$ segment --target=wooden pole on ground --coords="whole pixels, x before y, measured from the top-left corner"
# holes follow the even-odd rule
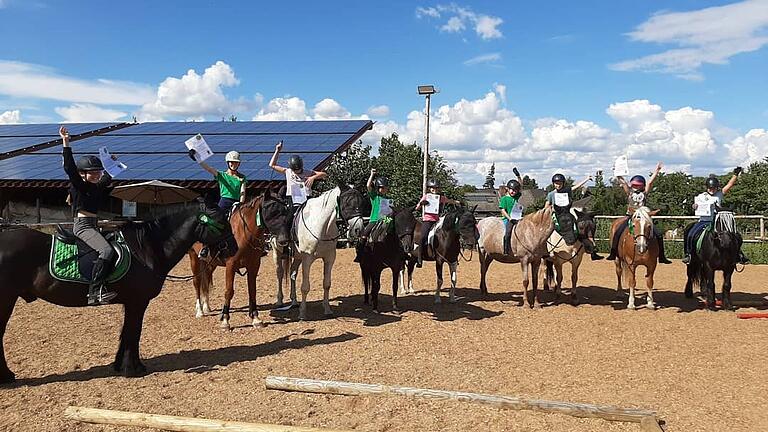
[[[764,319],[768,318],[768,312],[759,312],[755,313],[738,313],[736,314],[737,318],[742,319]]]
[[[505,396],[405,387],[332,381],[327,381],[268,376],[265,381],[267,389],[316,393],[347,395],[354,395],[383,394],[415,397],[436,400],[453,400],[494,406],[500,408],[519,410],[530,410],[551,413],[564,414],[577,417],[601,418],[607,420],[641,423],[645,417],[652,417],[656,422],[656,412],[642,409],[624,408],[587,404],[522,398],[513,396]]]
[[[275,425],[225,421],[149,414],[69,406],[64,413],[65,417],[77,421],[96,424],[105,424],[138,427],[159,429],[168,431],[191,432],[212,432],[216,431],[233,432],[342,432],[337,430]]]

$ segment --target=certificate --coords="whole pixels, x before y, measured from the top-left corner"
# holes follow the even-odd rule
[[[518,202],[514,206],[511,211],[510,217],[514,220],[518,220],[522,219],[524,207]]]
[[[305,188],[303,184],[292,184],[290,193],[292,200],[294,204],[301,204],[307,201],[307,196]]]
[[[427,204],[424,208],[425,213],[430,214],[439,214],[440,195],[434,194],[426,194],[426,198]]]
[[[560,193],[556,192],[554,195],[554,204],[559,207],[566,207],[570,205],[570,201],[569,194],[567,193]]]
[[[715,197],[710,196],[705,193],[695,196],[695,203],[697,206],[695,210],[695,216],[711,216],[712,207],[717,201]]]
[[[628,159],[626,155],[622,155],[615,159],[613,168],[613,172],[614,176],[626,176],[629,174]]]
[[[185,141],[185,146],[191,150],[195,150],[195,158],[198,163],[204,161],[213,155],[213,153],[210,148],[201,134],[198,134]]]
[[[379,208],[379,217],[388,216],[393,213],[392,212],[392,202],[390,199],[382,198],[380,199]]]
[[[106,147],[99,147],[99,157],[101,161],[105,171],[112,177],[116,177],[128,168],[124,163],[112,159],[112,156],[109,152]]]

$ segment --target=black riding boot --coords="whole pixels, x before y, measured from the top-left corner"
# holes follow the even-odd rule
[[[609,260],[614,260],[617,258],[618,252],[618,246],[620,238],[623,233],[623,230],[617,229],[612,240],[610,253],[606,259]]]
[[[739,250],[739,263],[744,264],[746,264],[750,262],[749,258],[742,252],[744,251]]]
[[[668,259],[667,258],[665,254],[665,250],[663,238],[661,236],[657,236],[656,238],[659,246],[659,257],[658,259],[659,263],[666,264],[671,264],[672,262]]]
[[[591,260],[594,261],[600,260],[604,259],[604,257],[598,254],[596,250],[593,250],[591,253]]]
[[[359,263],[361,262],[361,257],[366,244],[366,238],[361,238],[356,245],[356,255],[354,261],[354,262]]]
[[[109,291],[106,286],[106,280],[109,268],[107,260],[106,260],[100,258],[95,261],[92,273],[91,281],[89,285],[88,298],[88,305],[92,306],[109,304],[118,294],[113,291]]]

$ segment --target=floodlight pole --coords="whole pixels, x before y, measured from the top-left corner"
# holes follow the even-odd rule
[[[422,195],[426,195],[427,189],[428,162],[429,154],[429,143],[430,121],[430,114],[431,94],[426,94],[426,131],[424,144],[423,149],[424,158],[423,159],[423,180]]]

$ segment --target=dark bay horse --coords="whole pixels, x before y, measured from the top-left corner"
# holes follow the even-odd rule
[[[125,277],[109,286],[118,294],[113,303],[124,304],[124,322],[120,336],[120,341],[113,365],[114,370],[128,376],[141,376],[146,374],[146,368],[140,360],[139,345],[144,314],[149,302],[160,293],[166,277],[172,268],[182,259],[194,242],[199,241],[209,246],[212,252],[225,256],[233,255],[236,251],[235,242],[226,240],[232,238],[232,232],[224,217],[217,210],[209,209],[203,211],[196,207],[149,222],[126,224],[121,230],[131,250],[131,266]],[[50,235],[31,229],[24,228],[15,230],[0,232],[0,382],[5,383],[11,382],[16,378],[7,366],[2,345],[2,337],[19,296],[30,303],[38,298],[64,307],[79,307],[87,305],[87,284],[63,282],[55,279],[49,274],[49,254],[52,239]]]
[[[443,263],[448,263],[450,272],[451,284],[449,296],[449,302],[454,304],[457,278],[458,259],[463,248],[473,250],[476,246],[479,235],[473,210],[461,207],[450,210],[444,215],[442,224],[435,230],[433,247],[427,247],[427,251],[421,251],[424,261],[434,261],[435,265],[437,281],[436,280],[435,300],[436,304],[441,302],[440,293],[443,282]],[[423,235],[427,235],[430,233],[421,233],[422,224],[418,221],[414,234],[415,244],[422,244],[421,239]],[[408,268],[408,286],[411,286],[415,263],[415,259],[409,259],[407,264]]]
[[[699,251],[695,244],[691,246],[691,261],[688,265],[687,272],[687,280],[685,288],[685,297],[693,297],[693,285],[700,285],[701,293],[706,299],[707,308],[716,309],[714,274],[718,270],[723,272],[722,301],[722,309],[729,310],[733,308],[731,299],[732,275],[739,260],[739,252],[741,247],[742,239],[736,230],[733,212],[720,210],[715,217],[714,230],[705,233]]]
[[[202,260],[197,256],[202,244],[195,244],[189,253],[193,282],[197,294],[196,307],[196,316],[201,317],[211,309],[207,305],[214,272],[217,267],[225,267],[225,283],[224,302],[221,310],[220,325],[222,329],[230,330],[230,312],[231,302],[234,295],[234,274],[245,267],[248,287],[249,309],[248,314],[254,328],[266,325],[259,319],[256,301],[256,279],[260,268],[261,258],[265,253],[266,234],[270,233],[274,235],[276,244],[280,246],[287,246],[289,239],[287,221],[289,210],[285,202],[272,196],[268,189],[262,196],[253,198],[246,203],[239,205],[231,212],[230,223],[239,250],[234,256],[227,258],[214,257],[208,262]]]
[[[366,247],[362,251],[359,263],[364,286],[364,304],[369,304],[369,289],[371,297],[371,302],[374,312],[378,312],[378,296],[380,289],[380,278],[383,270],[388,268],[392,271],[393,310],[398,311],[397,300],[398,282],[401,270],[403,269],[409,254],[412,252],[414,243],[414,229],[417,222],[410,208],[396,210],[391,217],[392,221],[382,241],[376,241],[372,238],[368,240]]]
[[[617,297],[621,295],[622,289],[622,278],[625,278],[629,289],[629,296],[627,308],[631,310],[635,310],[636,269],[640,266],[644,266],[646,270],[645,276],[647,292],[647,307],[655,310],[655,304],[653,298],[654,276],[655,270],[658,263],[659,247],[657,239],[654,234],[652,216],[656,215],[659,210],[651,210],[646,207],[641,207],[633,211],[629,219],[620,218],[612,223],[609,238],[613,238],[614,234],[622,223],[629,223],[628,229],[625,229],[620,238],[617,248],[617,257],[615,261],[617,280]]]

